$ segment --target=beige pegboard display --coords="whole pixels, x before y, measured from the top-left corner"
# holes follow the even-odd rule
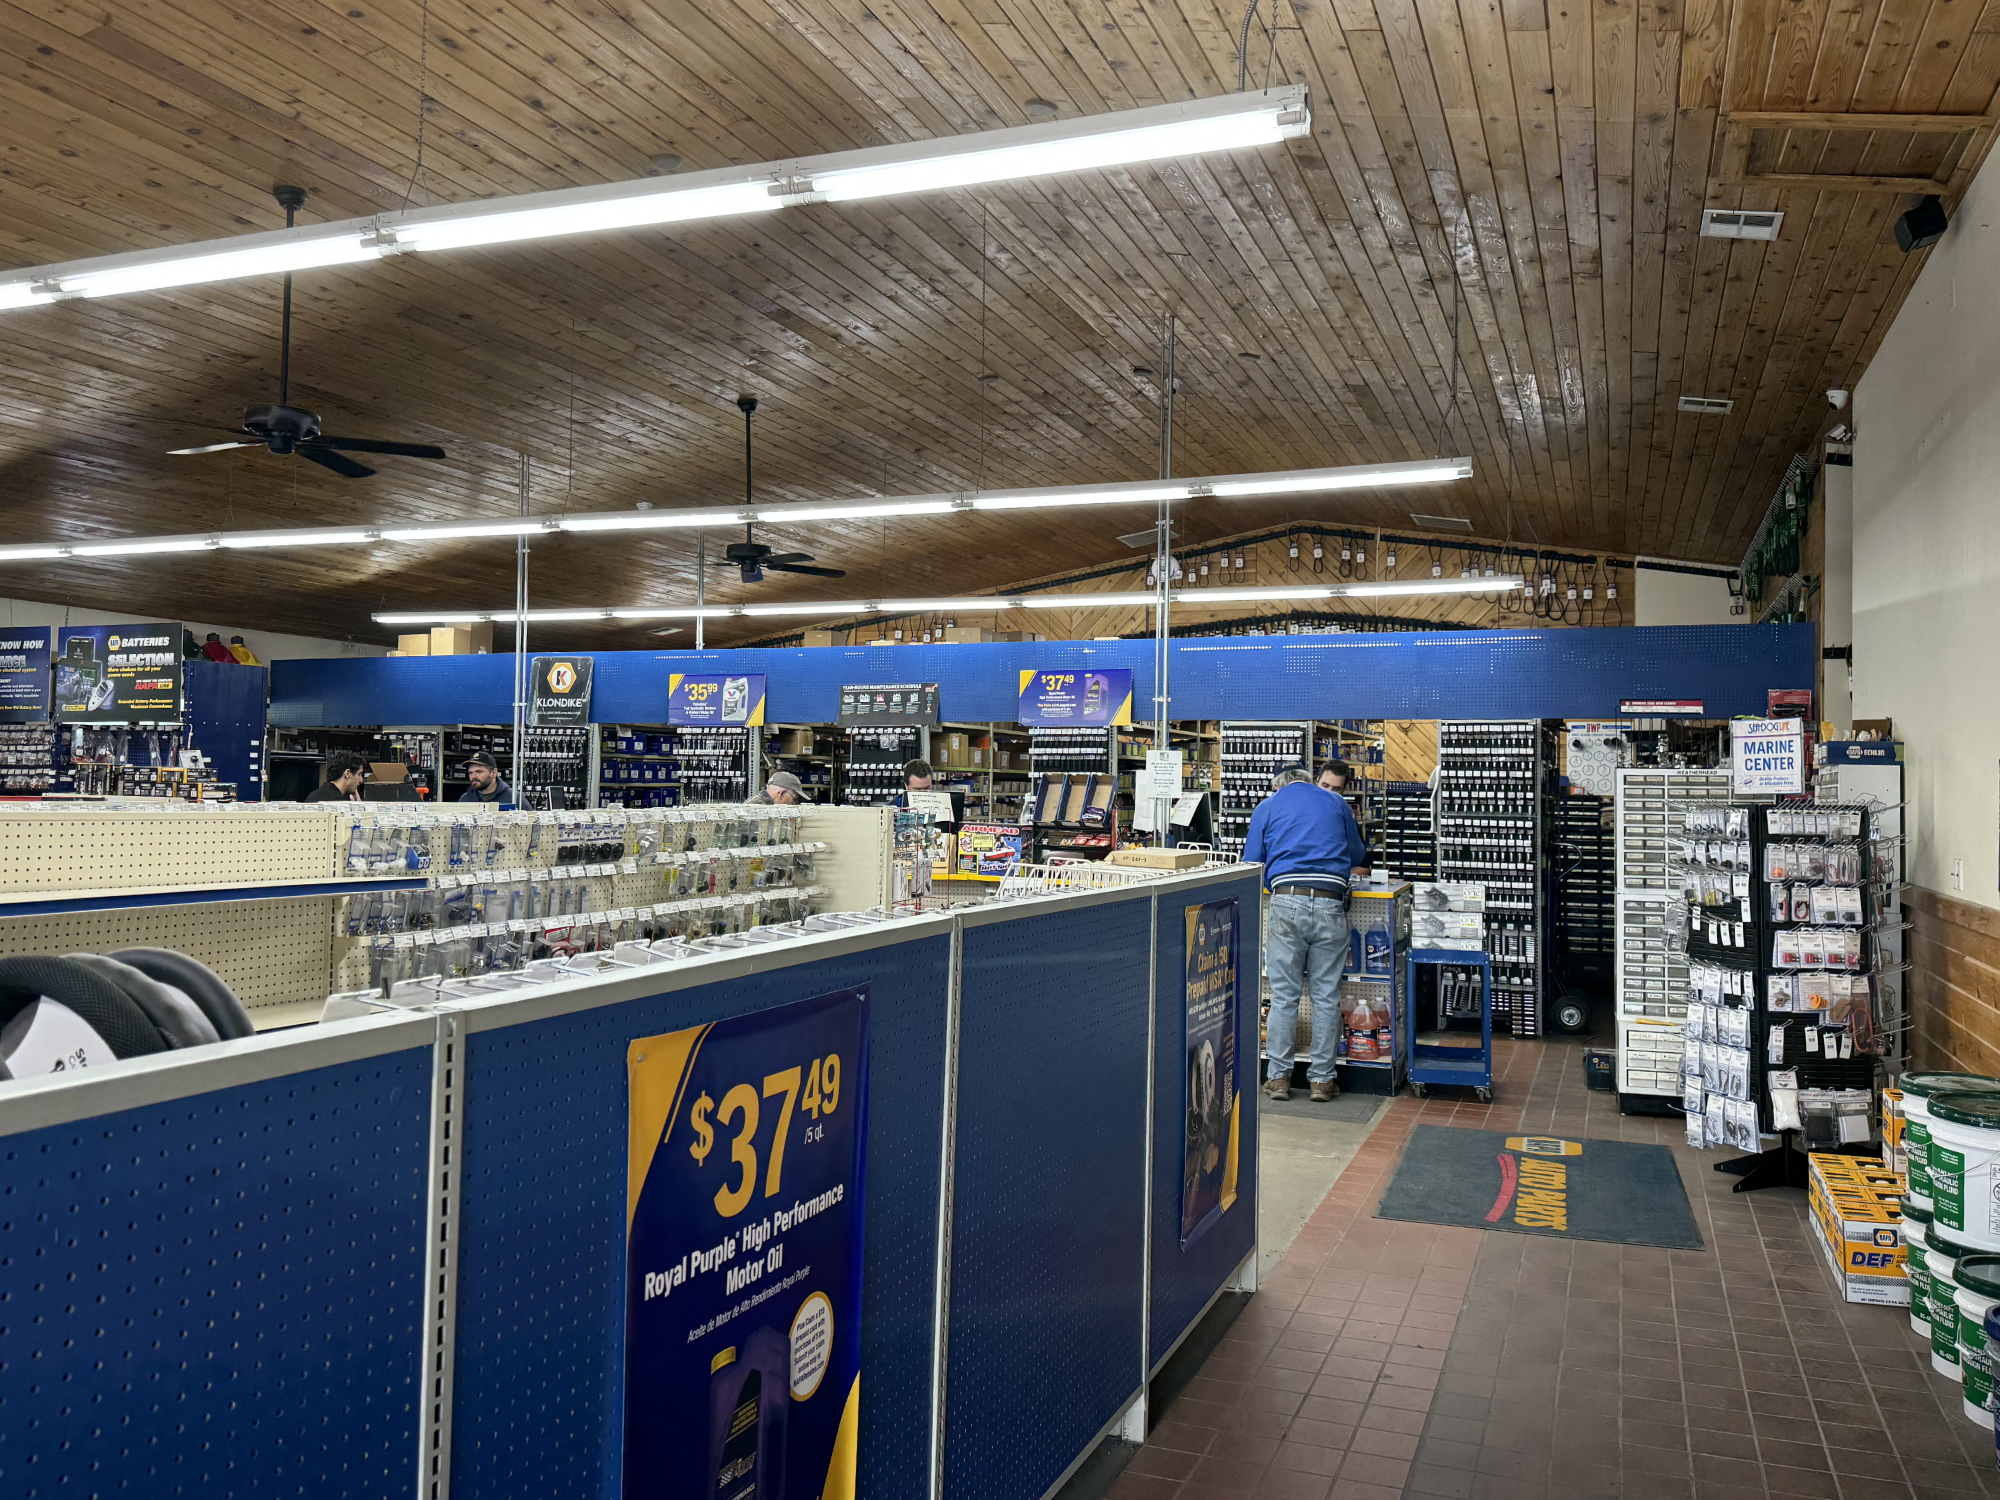
[[[112,951],[131,946],[162,946],[185,953],[215,970],[262,1023],[258,1009],[324,999],[333,978],[333,897],[311,897],[242,902],[219,902],[0,919],[0,956]]]
[[[804,819],[804,838],[827,843],[828,849],[818,856],[817,881],[829,891],[820,908],[833,911],[862,911],[886,906],[891,901],[894,809],[884,807],[813,806]]]
[[[338,874],[331,855],[331,813],[301,807],[281,812],[194,809],[154,812],[19,810],[0,811],[0,892],[114,891],[330,879]]]

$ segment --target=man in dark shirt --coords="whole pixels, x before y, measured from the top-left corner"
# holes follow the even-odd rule
[[[515,791],[500,777],[495,759],[488,751],[475,753],[466,763],[466,773],[471,786],[458,800],[462,802],[505,804],[511,805],[516,803]]]
[[[357,753],[349,751],[335,751],[329,754],[326,764],[326,781],[302,800],[308,802],[359,801],[361,784],[366,775],[366,761]]]

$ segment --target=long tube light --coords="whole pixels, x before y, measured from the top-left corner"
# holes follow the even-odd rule
[[[662,178],[651,178],[482,200],[48,265],[10,274],[0,281],[0,311],[78,297],[102,297],[353,264],[404,253],[428,253],[766,212],[800,203],[849,201],[1002,181],[1015,181],[1205,153],[1261,147],[1310,132],[1306,88],[1291,86],[980,132],[940,140],[861,149]]]
[[[919,599],[886,598],[832,601],[797,601],[705,607],[659,606],[531,610],[524,617],[530,623],[606,620],[628,621],[858,615],[993,612],[1020,609],[1149,608],[1158,602],[1154,591],[1020,594]],[[1490,577],[1260,588],[1224,588],[1171,591],[1169,603],[1189,606],[1225,603],[1303,601],[1394,595],[1498,594],[1524,588],[1525,580],[1517,574]],[[487,612],[441,611],[382,612],[370,618],[384,626],[505,623],[521,617],[510,609]]]
[[[1472,460],[1465,457],[1161,481],[1157,480],[754,506],[640,510],[332,528],[298,528],[63,543],[0,545],[0,562],[210,550],[411,543],[572,533],[720,529],[748,523],[782,524],[860,519],[899,519],[977,513],[1214,498],[1234,499],[1451,482],[1472,475]]]

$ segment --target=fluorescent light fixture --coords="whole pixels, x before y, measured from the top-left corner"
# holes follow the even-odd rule
[[[856,200],[1160,160],[1175,156],[1261,147],[1310,132],[1310,111],[1304,86],[1293,86],[915,142],[781,161],[497,198],[56,264],[13,273],[0,286],[0,311],[72,296],[106,296],[352,264],[400,253],[427,253],[767,212],[795,203]]]
[[[627,620],[761,618],[794,615],[891,615],[945,612],[959,613],[1035,609],[1148,608],[1158,602],[1153,592],[1077,592],[991,595],[918,599],[796,601],[702,607],[638,607],[583,610],[529,610],[524,617],[530,623],[600,619]],[[1520,575],[1374,583],[1177,590],[1169,596],[1172,603],[1189,606],[1229,603],[1323,600],[1331,598],[1439,594],[1496,593],[1524,587]],[[498,610],[486,613],[440,612],[379,613],[371,619],[384,625],[506,623],[516,618],[512,611]]]
[[[1056,125],[1026,125],[912,147],[872,148],[848,155],[875,159],[799,171],[815,196],[837,202],[1053,175],[1211,152],[1262,147],[1308,131],[1311,123],[1302,89],[1289,88],[1120,112],[1120,123],[1109,126],[1112,116],[1093,116]]]
[[[381,540],[380,532],[361,529],[315,531],[309,530],[274,531],[222,534],[217,537],[218,544],[225,549],[255,549],[277,547],[339,545],[364,545]]]
[[[107,557],[147,555],[208,550],[219,546],[218,540],[208,537],[180,537],[143,540],[75,544],[66,549],[73,556]]]
[[[1451,482],[1471,476],[1472,466],[1469,457],[1446,460],[1430,460],[1234,477],[1211,482],[1210,491],[1219,498],[1242,498],[1267,495]]]
[[[1169,484],[1113,484],[1097,486],[1031,489],[1003,492],[972,492],[968,509],[995,511],[1042,508],[1060,508],[1119,503],[1155,503],[1189,498],[1193,481]]]
[[[760,511],[740,508],[693,509],[674,511],[650,510],[571,514],[552,519],[559,531],[580,532],[674,529],[696,529],[731,526],[743,523],[747,519],[761,519]]]
[[[547,517],[528,517],[504,521],[425,524],[407,527],[380,529],[380,539],[392,541],[412,541],[504,537],[547,532]]]
[[[29,545],[0,546],[0,561],[18,561],[52,559],[67,555],[68,548],[52,545],[33,544]]]
[[[758,517],[762,521],[784,518],[802,520],[859,519],[895,516],[917,516],[946,514],[962,507],[952,498],[923,499],[789,504],[779,508],[760,510]]]

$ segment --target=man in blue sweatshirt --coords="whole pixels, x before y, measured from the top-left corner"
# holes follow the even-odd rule
[[[1308,1072],[1312,1100],[1322,1102],[1338,1096],[1335,1056],[1340,1025],[1339,986],[1349,951],[1347,904],[1351,875],[1366,872],[1366,847],[1345,797],[1314,784],[1303,767],[1288,767],[1274,777],[1275,792],[1258,807],[1250,823],[1242,858],[1265,866],[1264,885],[1271,892],[1264,942],[1264,961],[1272,996],[1266,1031],[1266,1096],[1289,1099],[1300,999],[1308,985],[1314,1006]]]

